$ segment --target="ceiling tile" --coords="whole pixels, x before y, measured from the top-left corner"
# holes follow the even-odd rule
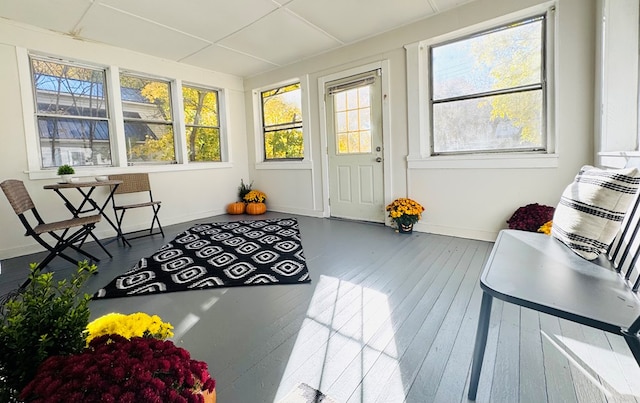
[[[365,5],[362,0],[294,0],[285,7],[344,42],[348,43],[386,31],[398,26],[426,17],[435,12],[426,0],[405,0],[401,1],[377,0],[368,0]]]
[[[278,8],[271,0],[191,0],[187,2],[171,0],[101,0],[102,3],[145,18],[195,36],[214,42],[250,24],[255,20],[260,18]]]
[[[47,1],[37,0],[0,0],[0,16],[5,18],[60,32],[70,33],[73,29],[92,2],[91,0],[51,0]]]
[[[277,67],[277,66],[258,59],[253,58],[216,45],[212,45],[200,51],[181,60],[181,62],[201,67],[210,70],[234,75],[243,77],[248,76]]]
[[[82,37],[109,44],[172,60],[178,60],[207,46],[208,42],[186,35],[117,11],[108,7],[98,5],[91,8],[79,26],[79,33]]]
[[[278,64],[290,63],[341,45],[338,41],[330,37],[283,9],[279,9],[253,24],[221,41],[220,44],[247,54],[252,54],[259,58]]]

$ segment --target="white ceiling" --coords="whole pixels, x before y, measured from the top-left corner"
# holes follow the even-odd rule
[[[282,66],[344,46],[457,6],[471,0],[146,0],[0,0],[0,17],[67,34],[81,39],[104,43],[212,70],[246,77]]]

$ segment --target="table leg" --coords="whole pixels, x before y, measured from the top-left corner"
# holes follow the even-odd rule
[[[475,344],[473,356],[471,375],[468,396],[471,401],[476,399],[478,385],[485,351],[493,297],[487,293],[483,292],[481,307],[478,322]]]

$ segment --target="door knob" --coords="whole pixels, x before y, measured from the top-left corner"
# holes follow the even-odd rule
[[[382,162],[382,158],[381,157],[377,157],[375,161],[379,163]]]

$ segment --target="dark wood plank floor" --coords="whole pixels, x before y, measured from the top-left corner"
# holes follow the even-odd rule
[[[217,383],[220,403],[278,402],[301,381],[318,388],[340,402],[465,402],[481,293],[477,280],[492,243],[421,233],[402,235],[381,225],[297,216],[312,283],[300,285],[262,286],[185,292],[91,301],[92,319],[108,312],[129,313],[139,311],[156,314],[175,325],[175,342],[191,351],[194,358],[206,361]],[[486,355],[477,402],[611,402],[634,401],[640,394],[640,373],[621,338],[498,301],[494,302]],[[91,278],[86,289],[91,294],[196,222],[165,227],[167,238],[156,237],[133,240],[131,248],[112,243],[107,246],[115,255],[98,263],[99,274]],[[4,294],[24,280],[29,262],[43,258],[38,254],[2,261],[0,280],[0,293]],[[60,277],[70,274],[71,267],[64,260],[56,259],[51,268]],[[199,222],[226,221],[250,218],[246,216],[216,216]],[[291,216],[278,213],[266,213],[265,218]],[[95,245],[87,246],[103,257]]]

